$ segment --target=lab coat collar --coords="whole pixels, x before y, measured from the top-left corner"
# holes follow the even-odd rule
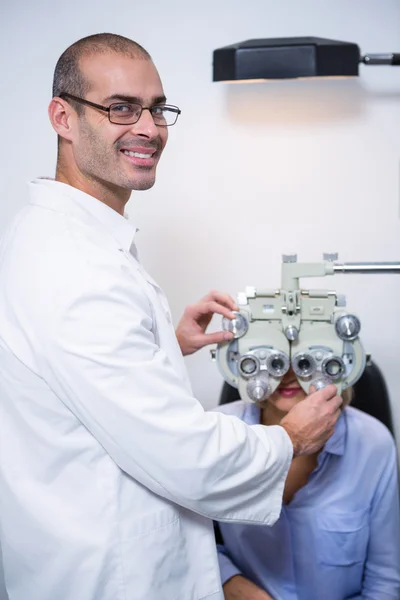
[[[135,235],[138,230],[128,219],[127,215],[122,216],[114,210],[102,202],[90,195],[67,184],[48,178],[38,178],[29,183],[30,199],[30,203],[36,205],[42,206],[49,209],[67,213],[67,214],[76,212],[77,206],[93,217],[104,226],[125,251],[135,253],[134,239]]]

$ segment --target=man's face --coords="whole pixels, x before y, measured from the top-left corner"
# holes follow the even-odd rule
[[[77,128],[72,141],[72,150],[77,167],[84,177],[111,188],[115,187],[131,190],[144,190],[153,186],[158,162],[168,138],[168,127],[156,126],[149,111],[144,109],[138,122],[132,125],[121,125],[110,123],[107,113],[90,107],[84,107],[83,113],[77,120]],[[134,59],[115,53],[87,57],[81,61],[80,65],[82,73],[91,86],[84,99],[105,106],[129,99],[147,107],[165,102],[164,92],[157,70],[151,60]]]

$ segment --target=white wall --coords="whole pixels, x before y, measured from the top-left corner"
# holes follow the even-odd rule
[[[25,203],[25,182],[38,175],[53,175],[55,162],[55,136],[47,120],[47,105],[50,98],[52,73],[57,58],[69,44],[86,35],[103,31],[120,33],[138,41],[150,51],[160,71],[169,100],[182,108],[180,123],[171,130],[169,145],[160,165],[157,184],[150,192],[134,194],[129,209],[142,230],[138,238],[143,262],[167,292],[176,322],[185,306],[215,287],[235,295],[247,285],[278,287],[281,253],[295,251],[302,260],[318,260],[322,252],[338,251],[343,261],[400,260],[399,175],[400,145],[400,69],[385,67],[361,67],[361,77],[355,80],[283,82],[229,86],[212,82],[212,49],[249,38],[312,35],[356,42],[364,52],[400,51],[400,3],[396,0],[279,0],[215,0],[191,1],[74,0],[59,4],[46,0],[18,0],[1,5],[0,25],[2,100],[0,115],[2,135],[0,197],[0,232],[14,212]],[[340,276],[311,284],[315,287],[329,287],[347,294],[349,306],[361,316],[363,341],[385,374],[390,389],[400,436],[399,317],[400,276]],[[220,375],[205,350],[186,360],[196,394],[206,407],[215,406],[221,385]]]

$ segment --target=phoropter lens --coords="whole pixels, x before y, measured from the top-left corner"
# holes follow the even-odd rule
[[[345,370],[344,364],[341,358],[337,357],[332,357],[325,360],[322,364],[321,369],[323,373],[329,377],[334,381],[340,379],[343,374]]]
[[[313,374],[316,369],[316,364],[314,358],[309,354],[301,353],[295,356],[294,355],[292,362],[294,371],[297,376],[302,377],[308,377]]]
[[[298,368],[302,371],[307,371],[310,369],[311,365],[311,363],[309,359],[308,358],[304,358],[298,361]]]
[[[284,366],[284,364],[283,360],[279,357],[277,358],[273,358],[273,360],[271,362],[271,366],[273,370],[278,371],[282,370]]]
[[[289,369],[289,359],[287,355],[282,352],[275,352],[270,355],[267,361],[267,369],[270,374],[275,377],[282,377]]]
[[[255,374],[259,368],[259,364],[257,358],[252,356],[246,356],[242,357],[239,363],[239,369],[244,377],[248,377]]]

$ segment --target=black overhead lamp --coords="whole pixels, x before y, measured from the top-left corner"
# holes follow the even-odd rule
[[[346,77],[359,75],[359,64],[372,65],[387,65],[400,66],[400,53],[374,54],[362,56],[358,44],[314,37],[299,37],[297,38],[282,38],[249,40],[214,50],[213,57],[213,81],[223,81],[232,82],[256,80],[320,77]]]

